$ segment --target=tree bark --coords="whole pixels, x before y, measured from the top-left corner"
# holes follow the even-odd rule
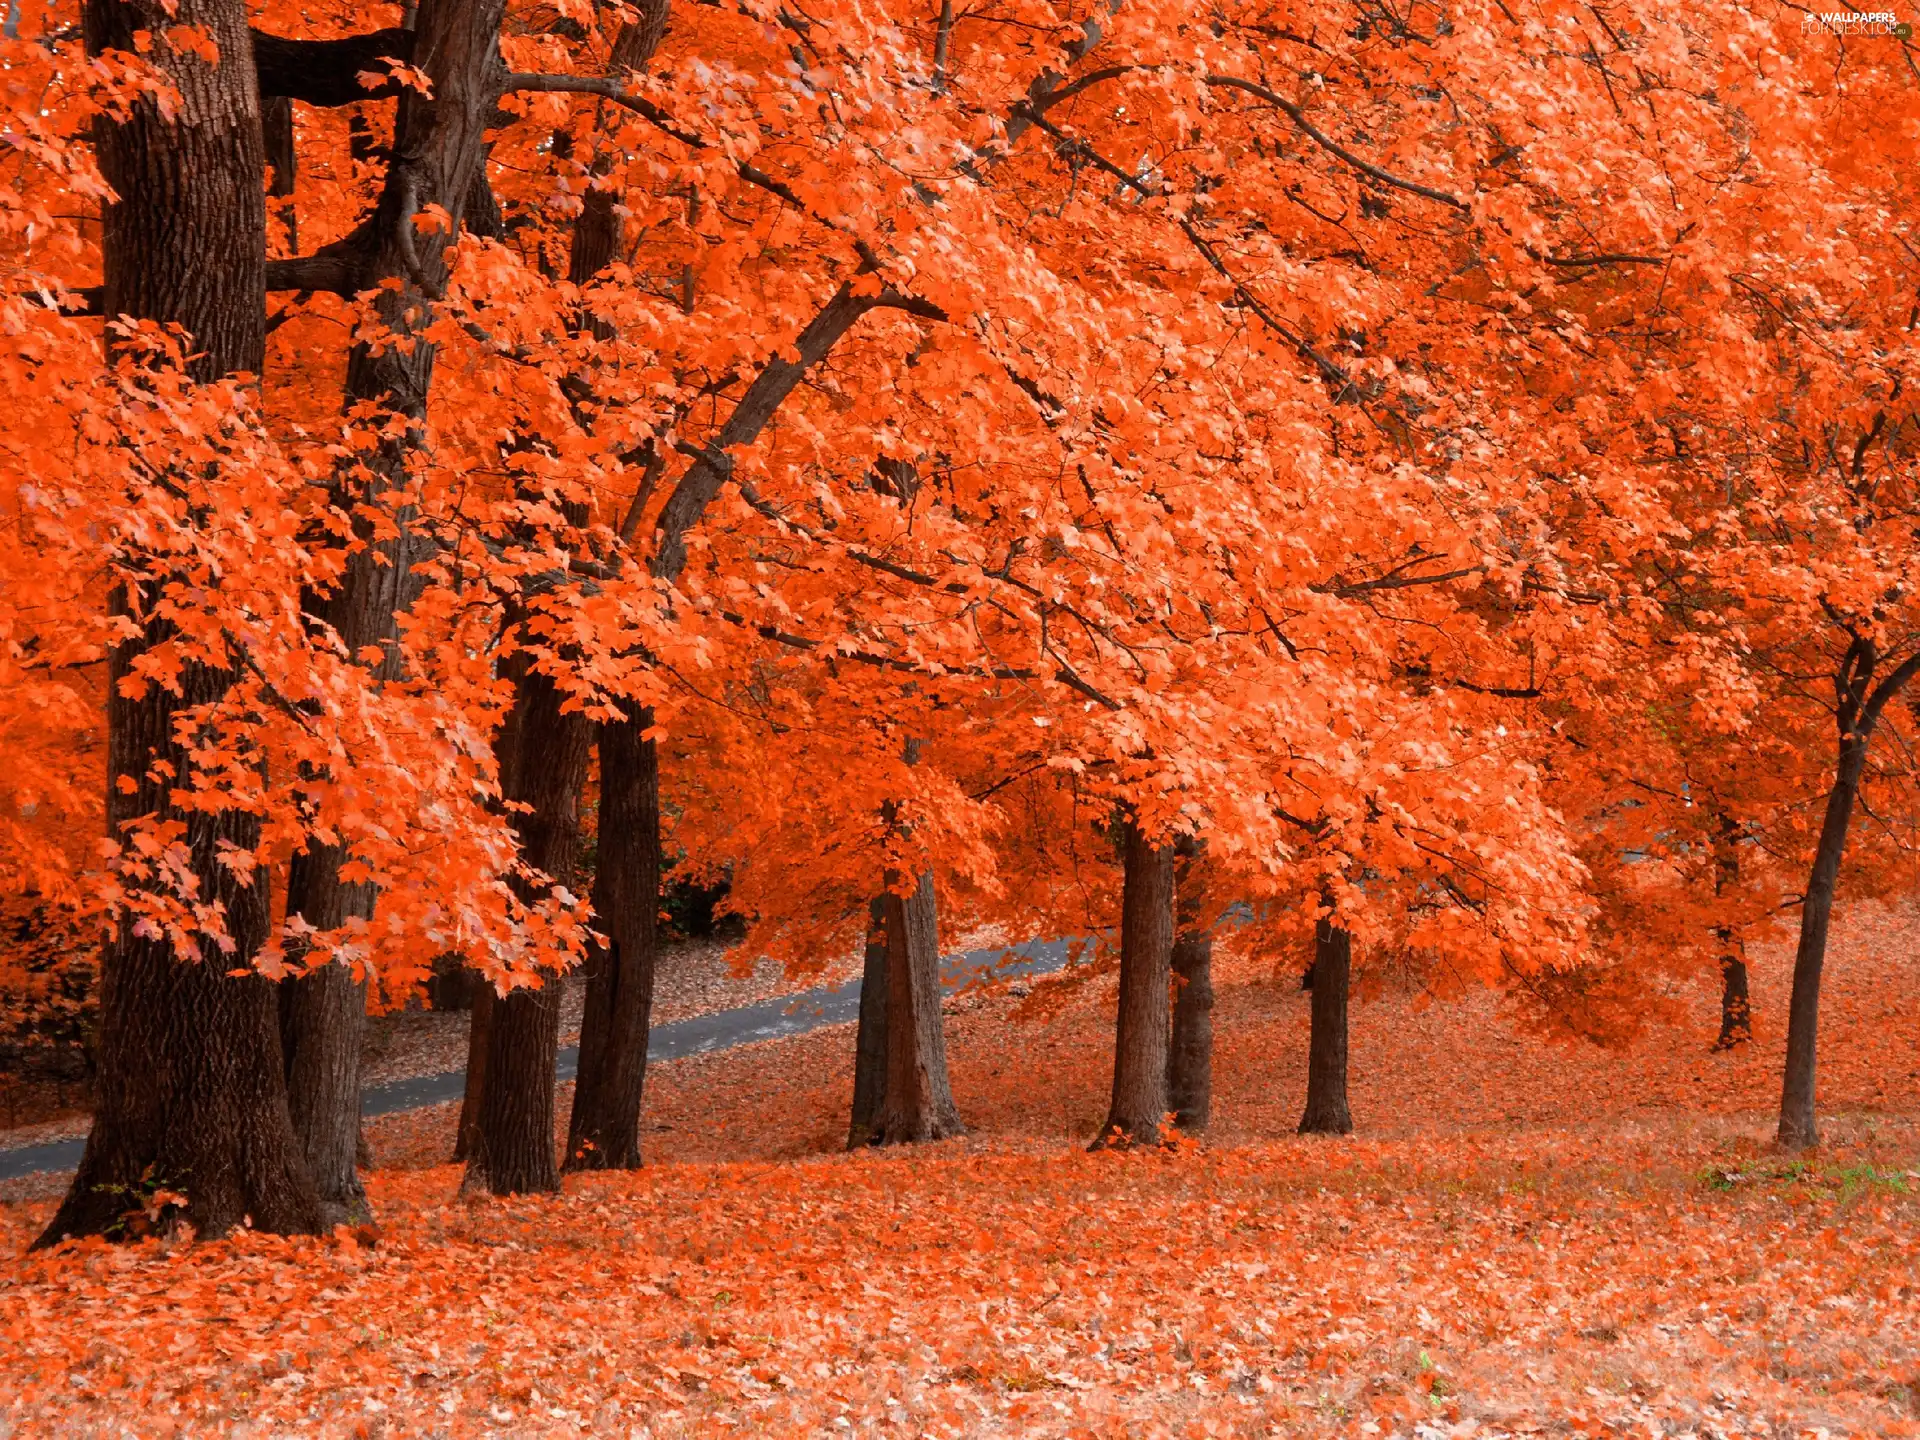
[[[563,1166],[568,1170],[637,1168],[643,1163],[639,1138],[656,961],[660,882],[658,762],[656,744],[645,736],[654,723],[652,711],[623,706],[621,717],[598,726],[601,794],[599,861],[591,897],[598,924],[607,932],[608,943],[590,953],[578,1072]],[[569,279],[586,285],[617,257],[624,227],[615,191],[596,184],[588,189],[571,238]],[[668,0],[646,0],[635,19],[624,24],[612,47],[608,69],[617,76],[644,66],[657,48],[668,15]],[[590,167],[596,180],[610,171],[612,157],[603,151]],[[585,325],[600,338],[611,338],[611,329],[586,318]]]
[[[358,1170],[360,1147],[360,1057],[365,1025],[365,981],[357,980],[344,964],[334,963],[280,982],[279,1013],[290,1115],[327,1225],[366,1220],[371,1215]],[[321,910],[310,899],[296,906],[290,877],[289,912],[311,916]],[[309,857],[295,856],[295,866]]]
[[[1720,1031],[1714,1047],[1715,1051],[1724,1051],[1752,1041],[1749,977],[1746,963],[1735,953],[1729,952],[1722,955],[1719,962],[1723,981]]]
[[[1173,1038],[1167,1049],[1167,1106],[1173,1110],[1173,1124],[1195,1136],[1213,1122],[1213,934],[1202,911],[1200,876],[1200,842],[1185,835],[1173,846]]]
[[[398,623],[423,588],[414,568],[431,550],[412,501],[408,458],[422,443],[436,348],[418,333],[432,318],[431,294],[447,282],[445,247],[454,235],[422,236],[413,221],[422,206],[440,204],[458,227],[484,165],[483,134],[493,110],[497,33],[505,1],[425,0],[415,28],[315,45],[264,38],[257,64],[280,94],[302,94],[301,80],[355,65],[377,65],[372,56],[401,52],[423,56],[433,94],[402,88],[396,118],[394,159],[375,215],[364,284],[398,281],[374,302],[381,325],[404,344],[360,342],[349,353],[345,390],[347,408],[369,405],[406,423],[336,471],[328,498],[333,509],[352,518],[353,546],[337,589],[303,596],[303,609],[333,633],[348,656],[379,652],[374,668],[383,683],[404,674]],[[366,987],[337,962],[289,982],[295,990],[285,1009],[288,1082],[293,1118],[328,1214],[363,1214],[367,1205],[354,1165],[359,1128],[360,1056]],[[339,869],[350,857],[346,846],[314,846],[292,859],[287,910],[323,932],[373,916],[377,897],[372,885],[342,883]]]
[[[1349,1134],[1353,1128],[1347,1093],[1348,1055],[1348,1006],[1351,960],[1351,934],[1326,918],[1316,924],[1311,1011],[1311,1027],[1306,1106],[1297,1131],[1302,1134]]]
[[[517,988],[496,999],[492,1009],[478,1114],[464,1187],[501,1195],[558,1189],[555,1149],[555,1066],[557,1058],[561,986],[557,976],[547,975],[538,986]],[[499,742],[502,797],[528,807],[513,812],[521,858],[557,885],[572,888],[577,882],[580,794],[590,755],[591,725],[581,710],[563,710],[564,696],[551,678],[533,669],[524,655],[508,661],[516,686],[515,703]],[[528,902],[540,897],[516,880]]]
[[[454,1163],[464,1163],[475,1153],[478,1142],[482,1096],[484,1092],[491,1044],[493,1010],[498,998],[495,988],[484,976],[475,976],[469,1022],[469,1040],[461,1111],[452,1158]]]
[[[1176,847],[1178,858],[1176,878],[1176,934],[1171,954],[1175,993],[1168,1065],[1168,1102],[1178,1128],[1190,1134],[1205,1131],[1210,1123],[1212,1072],[1212,1014],[1214,995],[1211,979],[1212,937],[1199,904],[1197,844],[1184,838]]]
[[[143,938],[123,922],[103,953],[95,1117],[73,1185],[36,1246],[71,1235],[132,1233],[183,1218],[208,1238],[244,1223],[280,1233],[314,1232],[322,1219],[288,1116],[272,985],[262,978],[227,973],[252,963],[272,922],[265,870],[244,885],[217,858],[225,845],[252,852],[262,838],[258,819],[234,812],[214,815],[178,807],[156,761],[183,777],[193,766],[175,726],[184,710],[220,700],[237,677],[199,663],[184,666],[177,694],[153,684],[136,700],[120,691],[136,657],[175,635],[169,623],[148,617],[155,593],[119,587],[110,598],[114,612],[140,620],[141,632],[108,652],[108,835],[145,816],[179,820],[201,896],[221,905],[234,950],[196,962],[178,955],[166,938]],[[166,71],[180,102],[168,116],[149,97],[135,100],[123,121],[101,115],[93,133],[100,169],[117,198],[103,211],[103,313],[180,324],[191,336],[190,374],[201,380],[262,368],[265,333],[265,150],[244,7],[235,0],[87,0],[83,21],[87,52],[136,51],[136,34],[193,25],[213,37],[224,63],[213,65],[174,46],[154,45],[150,60]],[[165,1201],[159,1191],[185,1195],[184,1205]]]
[[[888,966],[889,956],[885,918],[885,896],[877,896],[870,904],[869,926],[866,939],[856,1041],[854,1089],[847,1145],[850,1150],[873,1143],[886,1090]]]
[[[587,982],[579,1067],[566,1151],[568,1170],[639,1168],[642,1162],[639,1137],[655,972],[660,881],[660,845],[657,747],[645,734],[654,721],[650,710],[640,710],[599,726],[601,796],[598,868],[593,889],[593,907],[610,943],[594,956]]]
[[[1719,964],[1723,982],[1720,1031],[1714,1046],[1715,1052],[1728,1050],[1752,1040],[1749,977],[1740,949],[1740,939],[1738,929],[1729,923],[1715,926],[1715,934],[1722,947]],[[1738,826],[1722,811],[1717,814],[1714,840],[1715,900],[1721,900],[1728,889],[1738,882]]]
[[[932,873],[923,874],[913,892],[903,897],[889,889],[884,901],[887,954],[886,1009],[886,1078],[871,1144],[882,1145],[937,1140],[966,1133],[950,1088],[941,1005],[936,895]]]
[[[1124,821],[1124,863],[1120,974],[1111,1110],[1092,1148],[1132,1146],[1159,1142],[1166,1112],[1169,1033],[1169,998],[1174,902],[1174,845],[1150,843],[1131,816]]]
[[[1803,904],[1790,1003],[1787,1050],[1778,1133],[1778,1143],[1788,1149],[1806,1149],[1818,1145],[1815,1093],[1818,1021],[1822,972],[1840,866],[1865,763],[1869,737],[1868,733],[1843,734],[1834,784],[1830,791]]]

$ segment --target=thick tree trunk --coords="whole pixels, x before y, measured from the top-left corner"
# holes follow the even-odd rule
[[[1120,973],[1113,1087],[1109,1114],[1092,1148],[1119,1147],[1159,1142],[1166,1112],[1169,1033],[1169,997],[1174,901],[1174,844],[1152,844],[1130,816],[1124,823],[1124,865]]]
[[[872,901],[865,949],[856,1042],[854,1088],[847,1144],[850,1150],[873,1143],[886,1090],[888,965],[889,955],[885,917],[885,896],[878,896]]]
[[[1307,1098],[1298,1130],[1303,1134],[1350,1134],[1353,1128],[1347,1093],[1348,1053],[1348,1006],[1351,960],[1351,937],[1347,931],[1325,918],[1316,925]]]
[[[1211,1108],[1214,991],[1211,983],[1212,935],[1203,930],[1180,933],[1172,950],[1171,965],[1178,987],[1174,1010],[1168,1074],[1168,1102],[1178,1128],[1187,1133],[1201,1133],[1210,1126]]]
[[[370,1214],[358,1171],[360,1149],[360,1058],[365,1022],[365,987],[344,964],[335,963],[281,982],[279,1011],[290,1114],[327,1225],[362,1221]],[[313,916],[313,909],[296,909],[290,895],[289,912]]]
[[[558,1189],[555,1149],[555,1083],[561,988],[558,976],[548,974],[537,988],[518,988],[499,998],[493,1004],[477,1122],[464,1187],[506,1194]],[[563,711],[563,695],[550,678],[532,669],[523,656],[512,662],[517,698],[499,742],[502,795],[529,808],[513,813],[522,859],[561,886],[576,884],[579,843],[578,801],[590,754],[591,726],[581,710]]]
[[[120,692],[137,656],[174,638],[168,622],[147,618],[156,594],[114,591],[112,608],[141,622],[140,633],[108,653],[108,834],[151,815],[180,821],[200,895],[221,905],[234,950],[196,962],[177,954],[166,939],[137,936],[124,921],[103,955],[95,1117],[72,1189],[36,1245],[49,1245],[68,1235],[134,1233],[183,1218],[209,1237],[244,1223],[282,1233],[316,1231],[322,1218],[288,1116],[272,986],[264,979],[227,973],[250,963],[267,937],[272,917],[264,869],[245,886],[217,858],[225,846],[251,853],[261,840],[257,818],[179,810],[157,761],[186,776],[192,763],[174,728],[183,710],[219,700],[236,676],[195,663],[183,667],[177,695],[151,683],[139,700]],[[134,102],[123,122],[102,115],[94,132],[100,169],[117,197],[103,215],[104,312],[181,324],[191,336],[191,373],[200,380],[261,368],[264,353],[265,175],[261,121],[244,6],[233,1],[87,0],[83,24],[88,52],[136,51],[136,33],[197,26],[218,45],[223,64],[211,65],[180,47],[154,46],[148,60],[165,71],[180,101],[169,117],[147,98]]]
[[[887,1063],[884,1090],[871,1143],[879,1145],[937,1140],[966,1133],[953,1098],[948,1072],[941,1005],[937,908],[933,875],[923,874],[913,892],[905,897],[889,891],[884,900],[887,965],[885,1034]]]
[[[660,881],[658,760],[655,742],[644,735],[654,722],[651,711],[643,710],[599,726],[600,777],[599,862],[593,889],[593,907],[610,943],[596,955],[588,976],[579,1068],[566,1150],[568,1170],[638,1168],[642,1161],[639,1137],[655,970]]]
[[[1815,1100],[1818,1018],[1822,972],[1840,866],[1865,763],[1869,733],[1843,734],[1834,786],[1830,791],[1803,904],[1790,1003],[1787,1050],[1778,1133],[1779,1144],[1790,1149],[1806,1149],[1819,1144]]]

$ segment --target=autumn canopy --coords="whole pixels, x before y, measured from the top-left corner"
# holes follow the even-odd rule
[[[867,945],[850,1139],[863,1145],[960,1135],[941,1012],[942,937],[1072,938],[1061,994],[1117,972],[1110,1103],[1097,1146],[1176,1149],[1209,1124],[1215,941],[1313,980],[1306,1130],[1347,1132],[1348,980],[1386,966],[1444,1004],[1490,988],[1531,1026],[1583,1042],[1626,1043],[1679,984],[1710,978],[1726,1050],[1751,1041],[1747,946],[1795,943],[1776,1136],[1791,1151],[1816,1146],[1822,972],[1835,903],[1913,894],[1920,734],[1920,54],[1905,23],[1830,23],[1786,3],[1004,0],[426,0],[403,7],[255,0],[11,0],[0,40],[0,754],[8,1020],[48,1005],[37,943],[93,969],[91,1138],[42,1244],[148,1226],[320,1234],[370,1212],[358,1161],[364,1024],[464,974],[475,994],[459,1142],[469,1193],[554,1192],[562,1170],[638,1168],[665,865],[725,889],[748,948],[804,977]],[[558,1114],[563,975],[585,971],[578,1083]]]

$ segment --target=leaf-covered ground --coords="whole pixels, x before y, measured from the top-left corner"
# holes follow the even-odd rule
[[[378,1237],[105,1248],[13,1259],[0,1283],[0,1433],[426,1434],[1577,1434],[1737,1436],[1920,1434],[1920,985],[1910,918],[1860,914],[1830,961],[1822,1083],[1829,1143],[1809,1165],[1790,1163],[1763,1144],[1776,1079],[1785,956],[1756,957],[1757,1044],[1737,1056],[1711,1056],[1712,995],[1682,994],[1684,1021],[1617,1055],[1546,1044],[1512,1029],[1488,1002],[1425,1007],[1392,989],[1355,1013],[1355,1140],[1296,1140],[1306,1008],[1297,990],[1245,965],[1222,964],[1216,1137],[1205,1147],[1147,1156],[1087,1156],[1078,1147],[1102,1111],[1107,994],[1098,982],[1047,1019],[1018,1022],[1009,996],[964,1000],[952,1023],[957,1087],[973,1136],[914,1154],[839,1156],[847,1031],[660,1067],[650,1083],[652,1167],[638,1175],[571,1179],[562,1199],[461,1202],[442,1111],[395,1118],[376,1130]],[[52,1204],[45,1194],[0,1208],[0,1242],[17,1258]]]

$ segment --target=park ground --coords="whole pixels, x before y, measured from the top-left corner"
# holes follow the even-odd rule
[[[0,1194],[0,1437],[43,1435],[1217,1435],[1774,1437],[1920,1434],[1920,915],[1861,907],[1844,922],[1828,964],[1821,1079],[1827,1143],[1804,1161],[1770,1149],[1790,957],[1777,945],[1754,955],[1755,1043],[1713,1055],[1717,994],[1709,985],[1675,985],[1671,1015],[1622,1052],[1546,1040],[1488,997],[1433,1003],[1417,986],[1391,979],[1354,1011],[1352,1139],[1296,1139],[1308,1014],[1295,977],[1229,954],[1217,962],[1216,1126],[1206,1143],[1149,1155],[1087,1155],[1083,1148],[1105,1111],[1112,980],[961,996],[949,1019],[955,1086],[970,1136],[912,1152],[841,1154],[853,1037],[846,1028],[659,1066],[650,1077],[647,1170],[569,1179],[562,1197],[462,1201],[447,1106],[373,1123],[375,1227],[322,1239],[86,1245],[26,1256],[58,1193],[52,1180],[14,1182]]]

